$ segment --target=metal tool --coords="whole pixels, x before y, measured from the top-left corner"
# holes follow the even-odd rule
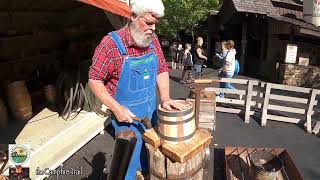
[[[152,128],[152,124],[150,120],[146,115],[143,119],[142,119],[138,117],[133,117],[133,121],[134,120],[143,124],[147,129],[151,129]]]
[[[111,164],[110,169],[107,180],[113,180],[115,179],[124,180],[126,175],[129,164],[132,157],[133,152],[136,145],[137,140],[136,135],[133,131],[129,130],[127,130],[118,134],[115,141],[115,145]]]

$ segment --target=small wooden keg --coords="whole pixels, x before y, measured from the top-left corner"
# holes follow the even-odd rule
[[[0,98],[0,127],[6,127],[8,120],[7,108],[6,107],[3,100]]]
[[[159,104],[158,111],[158,134],[161,139],[164,143],[172,143],[177,144],[177,143],[190,140],[195,134],[196,130],[195,118],[194,113],[194,109],[191,103],[181,100],[176,100],[179,102],[188,105],[188,106],[189,107],[182,111],[178,110],[172,110],[170,111],[165,109],[160,105]]]
[[[25,83],[25,81],[16,81],[8,85],[7,91],[8,99],[8,103],[11,110],[16,119],[24,121],[28,120],[32,117],[33,113],[32,112],[32,108],[31,99]]]
[[[57,94],[56,91],[56,87],[53,85],[48,85],[43,88],[45,97],[46,99],[49,103],[54,105],[55,103],[56,105],[56,98]]]

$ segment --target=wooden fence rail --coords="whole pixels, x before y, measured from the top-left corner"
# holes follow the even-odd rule
[[[249,124],[250,116],[258,111],[262,111],[261,122],[261,126],[266,126],[267,120],[272,120],[293,123],[299,123],[306,120],[306,124],[308,133],[312,133],[311,124],[311,118],[314,113],[314,108],[318,103],[316,96],[320,94],[320,90],[308,88],[291,86],[264,82],[256,80],[221,78],[214,79],[200,79],[199,81],[195,81],[196,84],[201,84],[201,88],[203,88],[207,91],[213,91],[217,93],[224,93],[229,94],[234,98],[228,97],[223,98],[217,97],[216,102],[221,104],[222,106],[218,104],[215,111],[231,113],[244,113],[244,122]],[[221,82],[226,82],[240,85],[243,88],[231,89],[214,87]],[[305,118],[297,118],[297,115],[303,116]]]

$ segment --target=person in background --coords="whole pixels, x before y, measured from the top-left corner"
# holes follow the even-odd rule
[[[187,73],[187,77],[186,79],[188,79],[191,71],[192,71],[193,63],[191,51],[191,45],[190,43],[186,43],[185,47],[184,54],[182,62],[183,71],[182,72],[181,82],[185,82],[185,74]]]
[[[146,149],[141,135],[146,127],[142,124],[133,120],[136,116],[141,118],[148,117],[151,121],[154,127],[157,123],[157,88],[159,91],[159,98],[162,107],[168,110],[176,109],[183,110],[184,105],[175,101],[170,98],[169,89],[169,77],[167,64],[165,59],[158,39],[155,33],[156,25],[164,14],[164,6],[161,0],[130,0],[131,13],[129,21],[124,27],[105,36],[95,50],[92,60],[92,64],[89,69],[89,79],[88,83],[95,96],[113,112],[112,118],[112,125],[115,131],[115,135],[128,130],[133,131],[136,135],[137,141],[126,175],[126,180],[131,180],[136,179],[136,174],[148,173],[148,159]]]
[[[221,64],[223,64],[223,62],[227,54],[226,43],[226,41],[222,41],[221,44],[221,49],[222,49],[221,53],[216,53],[216,55],[218,58]]]
[[[176,60],[178,64],[178,69],[183,69],[182,63],[184,55],[184,50],[182,44],[180,44],[178,45],[177,56]]]
[[[203,39],[202,37],[198,37],[197,39],[197,43],[194,48],[194,54],[193,52],[194,56],[193,58],[194,62],[194,68],[197,73],[201,73],[202,71],[202,66],[203,66],[205,61],[207,61],[207,57],[204,55],[204,51],[202,46],[203,44]]]
[[[219,73],[219,77],[230,78],[232,78],[234,74],[235,66],[235,59],[236,51],[234,48],[235,44],[233,40],[229,40],[225,43],[226,53],[226,54],[223,61],[223,66],[220,70]],[[235,87],[230,84],[231,83],[225,82],[221,82],[220,85],[221,88],[235,89]],[[224,98],[224,93],[220,93],[219,96],[219,97]]]
[[[169,54],[171,62],[171,67],[172,69],[176,69],[176,63],[177,47],[177,43],[175,42],[174,41],[170,47],[169,52]]]

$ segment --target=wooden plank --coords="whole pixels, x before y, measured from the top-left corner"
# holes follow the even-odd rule
[[[261,126],[266,126],[267,118],[267,114],[269,99],[271,88],[272,84],[271,83],[267,83],[266,88],[264,101],[263,105],[263,109],[261,121]]]
[[[250,115],[251,101],[252,97],[253,85],[253,81],[250,81],[249,79],[248,83],[247,96],[246,103],[245,118],[245,123],[249,123]]]
[[[223,92],[224,93],[231,94],[246,95],[246,90],[233,89],[219,88],[212,88],[208,89],[207,87],[206,91],[215,91],[217,93]]]
[[[266,117],[267,119],[272,120],[284,122],[293,123],[297,124],[298,123],[302,120],[301,119],[295,118],[283,117],[285,116],[270,115],[268,114]]]
[[[200,123],[199,126],[201,128],[212,130],[214,130],[214,123]]]
[[[211,99],[201,99],[200,102],[203,103],[212,103],[215,101]],[[195,99],[191,98],[187,98],[186,101],[191,102],[195,102]]]
[[[318,121],[315,126],[312,132],[313,134],[317,135],[319,133],[320,129],[320,121]]]
[[[190,159],[196,154],[199,152],[204,150],[211,142],[212,137],[210,132],[208,130],[199,128],[196,133],[195,135],[190,141],[176,144],[171,144],[167,143],[162,146],[162,153],[166,156],[177,162],[182,163],[183,163]]]
[[[273,105],[269,104],[268,107],[268,109],[273,110],[285,112],[287,112],[301,114],[305,114],[306,112],[306,110],[305,109],[297,108],[283,106],[277,105]]]
[[[50,169],[55,169],[88,142],[103,130],[105,126],[106,117],[100,117],[92,112],[81,111],[80,114],[71,120],[65,120],[57,115],[58,114],[47,109],[43,109],[40,113],[30,120],[18,136],[15,141],[18,144],[29,144],[31,149],[30,152],[32,158],[30,158],[30,177],[33,179],[42,179],[46,176],[36,176],[35,173],[37,167],[46,167]],[[68,139],[68,141],[63,141],[63,139]]]
[[[308,99],[302,98],[293,97],[289,96],[279,95],[274,94],[270,94],[270,99],[284,101],[297,103],[306,104],[308,103]]]
[[[229,78],[219,78],[219,81],[222,82],[227,82],[237,84],[247,84],[248,82],[248,80],[247,79],[243,79]]]
[[[310,93],[311,89],[309,88],[305,88],[301,87],[291,86],[279,84],[273,84],[272,82],[272,87],[273,89],[277,89],[291,91],[299,92],[304,93]]]
[[[247,79],[243,79],[229,78],[200,78],[202,79],[198,79],[194,80],[195,83],[202,84],[209,84],[213,83],[226,82],[237,84],[247,84],[248,80]]]
[[[313,90],[318,96],[320,94],[320,90],[316,89],[313,89]]]
[[[217,107],[216,109],[218,112],[231,113],[236,114],[240,114],[243,110],[242,109],[230,108],[221,107]],[[255,112],[254,111],[250,111],[250,116],[254,114]]]
[[[158,148],[161,144],[161,140],[157,134],[154,128],[153,128],[151,129],[150,129],[146,131],[145,132],[142,137],[145,142],[151,146],[155,148]]]
[[[200,112],[199,115],[200,117],[199,122],[202,123],[200,122],[205,122],[209,121],[212,122],[214,121],[215,116],[214,112]]]
[[[245,103],[245,101],[243,100],[235,99],[223,98],[217,97],[216,100],[217,102],[222,103],[229,104],[244,105]]]
[[[312,121],[311,117],[313,110],[313,108],[315,104],[315,100],[317,93],[317,91],[313,89],[311,93],[310,98],[308,105],[308,109],[306,117],[307,121],[307,132],[310,133],[312,132],[311,121]]]
[[[284,162],[285,165],[284,168],[286,170],[288,177],[289,180],[293,179],[296,180],[303,180],[303,178],[300,173],[298,169],[295,165],[294,162],[291,157],[287,151],[288,150],[285,150],[282,152],[277,156]]]

